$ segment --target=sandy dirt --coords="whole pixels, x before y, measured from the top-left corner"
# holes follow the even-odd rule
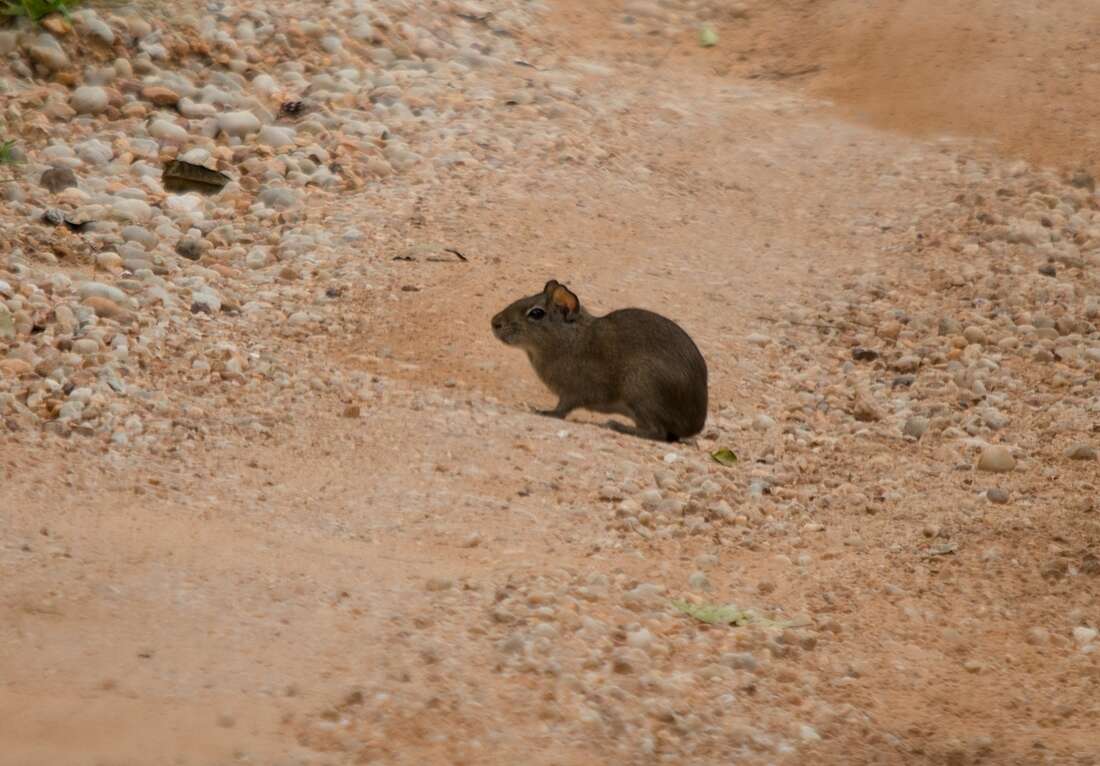
[[[1100,17],[1078,4],[809,2],[751,3],[745,18],[716,16],[720,46],[701,50],[690,34],[649,39],[618,32],[619,3],[559,1],[531,43],[596,64],[582,85],[618,104],[615,120],[590,126],[614,150],[602,166],[449,181],[417,203],[417,214],[385,229],[392,242],[436,242],[460,249],[470,262],[397,261],[388,242],[366,248],[373,272],[342,295],[346,331],[299,343],[288,354],[319,376],[334,368],[374,375],[378,393],[351,419],[342,400],[293,409],[271,438],[229,438],[206,449],[123,458],[73,442],[0,450],[0,501],[5,521],[0,598],[0,763],[6,764],[683,763],[1097,763],[1100,757],[1099,654],[1078,654],[1069,629],[1097,621],[1097,581],[1084,562],[1100,537],[1087,498],[1098,482],[1096,462],[1064,465],[1056,489],[1039,469],[1006,480],[1026,502],[1026,523],[974,503],[973,472],[943,468],[934,448],[842,434],[788,455],[803,479],[784,486],[784,501],[833,497],[812,516],[774,529],[746,510],[752,533],[625,540],[604,487],[651,487],[655,473],[672,469],[685,488],[702,477],[745,489],[759,468],[784,462],[781,431],[729,426],[767,412],[777,420],[800,404],[790,369],[821,370],[844,353],[809,326],[790,325],[789,341],[760,346],[751,335],[782,336],[776,324],[792,306],[814,307],[856,279],[905,275],[913,226],[965,192],[964,158],[1100,169],[1100,60],[1093,45]],[[607,429],[602,417],[579,413],[563,424],[529,412],[552,401],[520,354],[494,341],[488,318],[550,277],[565,281],[596,313],[636,304],[675,318],[695,338],[710,367],[712,418],[703,438],[682,446],[643,442]],[[576,594],[605,577],[616,594],[652,581],[681,594],[707,555],[708,599],[750,604],[787,617],[810,613],[814,628],[794,639],[754,645],[731,629],[700,629],[684,617],[626,619],[614,598],[588,601]],[[516,666],[507,649],[514,625],[535,626],[548,603],[558,610],[556,631],[602,619],[619,648],[645,624],[667,647],[653,666],[667,681],[589,679],[583,640],[550,650],[576,677]],[[706,668],[737,648],[771,657],[757,682],[727,678],[738,723],[721,722],[715,689],[701,690]],[[580,724],[572,694],[623,712],[620,723]],[[1053,545],[1072,553],[1079,579],[1039,576]],[[352,222],[364,201],[351,197],[317,216]],[[677,708],[648,746],[641,720],[665,721],[652,697]],[[737,468],[717,466],[706,453],[728,443],[743,455]],[[1027,639],[1035,625],[1061,636],[1048,648]],[[970,555],[927,553],[950,536]],[[743,492],[729,497],[735,513],[752,504]],[[1002,550],[996,565],[979,552]]]

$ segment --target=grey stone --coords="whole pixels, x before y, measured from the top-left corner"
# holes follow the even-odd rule
[[[70,97],[70,106],[79,114],[95,115],[104,112],[109,104],[109,98],[106,90],[98,86],[81,86],[74,91]]]
[[[76,176],[72,169],[64,166],[57,166],[44,171],[41,176],[39,182],[42,187],[55,194],[68,188],[78,187],[78,181]]]

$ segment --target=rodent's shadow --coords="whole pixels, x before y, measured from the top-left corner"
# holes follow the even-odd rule
[[[640,429],[617,420],[611,419],[601,422],[581,420],[573,421],[559,417],[551,411],[543,410],[530,406],[528,412],[565,423],[589,426],[628,436],[648,442],[662,444],[687,444],[694,443],[695,438],[679,439],[670,439],[656,438]]]

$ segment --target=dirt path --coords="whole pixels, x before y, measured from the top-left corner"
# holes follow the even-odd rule
[[[1004,607],[1011,590],[947,563],[947,588],[921,564],[897,570],[890,548],[920,535],[920,518],[865,516],[846,507],[842,483],[871,484],[916,465],[889,458],[889,446],[852,454],[866,474],[814,479],[840,500],[814,517],[773,526],[764,510],[703,536],[625,537],[614,505],[662,482],[669,502],[677,485],[702,503],[719,484],[747,500],[754,477],[783,461],[784,436],[735,424],[798,406],[785,371],[796,358],[810,371],[832,352],[812,345],[753,344],[751,334],[777,335],[776,321],[867,274],[903,247],[923,214],[952,204],[960,181],[952,143],[919,141],[842,121],[822,105],[772,84],[716,75],[705,50],[662,57],[603,30],[613,3],[561,3],[543,44],[585,62],[579,85],[616,104],[615,119],[593,126],[614,150],[596,166],[568,163],[535,178],[507,171],[460,179],[417,201],[415,216],[384,226],[385,242],[355,256],[342,306],[358,332],[301,346],[298,359],[322,377],[329,367],[362,374],[370,393],[358,418],[341,417],[346,403],[334,400],[327,411],[294,410],[279,437],[128,464],[102,455],[4,454],[0,505],[11,509],[0,600],[6,616],[0,638],[0,763],[88,764],[171,763],[530,763],[905,762],[1029,762],[1046,723],[1020,728],[1030,709],[986,704],[1014,684],[1011,675],[962,671],[958,656],[1017,651],[1002,634],[954,639],[942,631],[965,626],[971,588]],[[526,412],[549,400],[520,355],[498,344],[487,330],[490,315],[551,277],[567,282],[595,312],[639,304],[673,317],[693,334],[708,360],[713,382],[711,424],[698,443],[672,448],[619,436],[588,415],[557,423]],[[680,595],[702,570],[708,599],[745,603],[791,619],[811,612],[814,629],[779,636],[700,629],[647,603],[646,582]],[[1065,698],[1080,712],[1062,729],[1056,754],[1097,752],[1086,684]],[[402,244],[444,243],[466,253],[470,262],[393,261]],[[731,441],[748,459],[732,472],[708,461],[706,451]],[[370,201],[352,198],[326,216],[351,222]],[[919,595],[936,593],[938,618],[898,616],[930,608]]]

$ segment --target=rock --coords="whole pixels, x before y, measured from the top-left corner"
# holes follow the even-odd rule
[[[1064,452],[1064,456],[1068,459],[1075,460],[1097,460],[1097,449],[1090,444],[1081,442],[1083,443],[1077,443],[1071,446]]]
[[[282,187],[267,187],[260,191],[258,198],[261,203],[270,208],[281,210],[285,210],[295,206],[300,201],[300,193],[293,189]]]
[[[115,201],[111,207],[111,215],[114,219],[125,222],[134,223],[146,222],[152,218],[153,210],[149,204],[141,200],[136,199],[122,198]]]
[[[437,577],[432,577],[426,582],[425,587],[428,592],[439,592],[451,589],[454,585],[453,580],[447,578]]]
[[[1001,473],[1013,471],[1016,465],[1016,461],[1007,447],[1000,445],[989,445],[982,450],[977,465],[978,470]]]
[[[0,360],[0,376],[11,377],[19,377],[33,373],[34,369],[30,363],[22,359],[12,358]]]
[[[95,139],[91,139],[80,144],[77,148],[77,154],[84,161],[92,165],[105,165],[114,158],[114,152],[110,144]]]
[[[994,504],[1006,504],[1009,500],[1009,493],[1003,489],[994,487],[986,491],[986,497],[988,501]]]
[[[74,341],[72,345],[72,351],[77,354],[82,355],[88,355],[98,353],[101,347],[99,342],[93,338],[81,338]]]
[[[771,338],[765,335],[757,333],[754,333],[747,336],[746,340],[750,345],[759,346],[766,346],[771,342]]]
[[[913,355],[904,355],[895,361],[893,366],[898,372],[907,373],[915,372],[920,367],[921,363],[920,357]]]
[[[203,242],[197,238],[189,237],[183,237],[177,243],[175,250],[178,255],[189,260],[196,261],[201,259],[203,252]]]
[[[228,112],[220,114],[216,117],[216,123],[219,130],[229,136],[243,138],[252,133],[258,132],[262,126],[260,121],[252,112],[241,110],[243,111]]]
[[[104,297],[91,296],[83,301],[83,305],[92,309],[98,317],[120,320],[127,317],[128,312],[112,300]]]
[[[44,33],[37,37],[35,41],[27,50],[29,56],[33,62],[48,70],[57,71],[64,69],[69,66],[69,58],[63,49],[52,35]]]
[[[83,86],[76,89],[72,94],[69,101],[71,107],[79,114],[96,115],[105,111],[109,104],[109,97],[105,88],[97,86]]]
[[[706,574],[701,571],[696,571],[691,574],[688,581],[691,588],[697,591],[709,591],[712,586]]]
[[[882,414],[869,395],[864,392],[859,392],[856,396],[852,406],[851,414],[857,421],[864,422],[875,422],[882,419]]]
[[[1095,640],[1100,633],[1095,629],[1082,626],[1074,628],[1072,632],[1075,642],[1080,646],[1084,646]]]
[[[986,334],[980,327],[974,326],[968,326],[963,331],[963,336],[970,344],[986,344]]]
[[[180,100],[180,94],[168,87],[157,85],[145,86],[141,91],[141,98],[159,107],[173,107],[177,105]]]
[[[78,187],[78,182],[77,177],[71,168],[64,166],[55,166],[43,172],[39,181],[40,186],[55,194],[69,188]]]
[[[1026,641],[1031,645],[1040,646],[1047,645],[1050,641],[1050,634],[1048,630],[1039,626],[1034,626],[1028,630]]]
[[[186,129],[174,123],[164,119],[155,119],[149,124],[148,129],[149,135],[159,140],[172,143],[179,144],[186,143],[189,139],[189,135]]]
[[[257,138],[259,144],[275,148],[280,148],[295,145],[295,132],[293,128],[268,125],[262,127],[259,131]]]
[[[930,422],[928,418],[920,416],[913,416],[907,419],[903,427],[903,434],[918,440],[922,437],[929,427]]]
[[[752,425],[755,430],[763,432],[768,431],[776,425],[776,421],[765,413],[759,413],[753,418]]]
[[[99,282],[90,281],[81,284],[78,290],[78,294],[81,298],[86,300],[93,297],[104,298],[118,304],[124,304],[127,300],[127,296],[123,291],[116,287],[104,284]]]

